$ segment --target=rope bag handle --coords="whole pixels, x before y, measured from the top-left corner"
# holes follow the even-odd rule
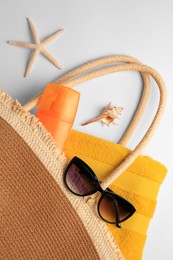
[[[106,68],[102,68],[96,71],[88,73],[87,75],[83,75],[80,79],[74,79],[70,81],[70,82],[66,84],[69,87],[73,87],[81,83],[95,78],[99,76],[107,75],[109,73],[113,73],[123,71],[138,71],[145,74],[149,74],[155,81],[156,82],[159,89],[160,97],[158,108],[153,120],[144,136],[137,146],[135,148],[123,161],[120,165],[102,181],[101,185],[103,189],[105,189],[113,183],[127,168],[131,165],[144,149],[152,137],[160,121],[166,106],[166,90],[164,82],[159,73],[152,68],[148,66],[140,64],[123,64],[119,65],[116,65],[110,66]]]
[[[69,87],[74,87],[70,84],[75,78],[76,82],[76,85],[84,81],[81,81],[82,77],[83,79],[83,74],[86,73],[85,76],[85,80],[89,80],[89,78],[87,79],[90,70],[96,69],[95,72],[97,75],[96,77],[102,76],[98,73],[100,73],[98,69],[100,66],[104,66],[105,70],[107,68],[109,68],[105,66],[112,64],[110,63],[129,63],[142,64],[141,62],[136,59],[132,57],[126,56],[118,56],[112,55],[114,56],[109,56],[102,58],[96,59],[84,64],[69,72],[63,76],[57,79],[54,83],[60,84]],[[135,131],[136,128],[144,111],[149,95],[149,83],[150,85],[149,77],[148,75],[142,72],[139,73],[141,74],[143,81],[143,89],[139,103],[135,113],[125,132],[121,138],[119,142],[119,144],[125,145],[129,140]],[[36,106],[37,106],[41,97],[43,93],[43,91],[39,92],[39,93],[23,106],[26,111],[28,111],[32,109]],[[117,66],[119,65],[114,65]]]
[[[131,64],[126,64],[114,65],[103,68],[98,69],[95,71],[90,72],[79,77],[75,78],[65,81],[63,81],[63,85],[67,86],[68,87],[73,87],[85,81],[93,79],[97,77],[106,75],[110,73],[113,73],[123,71],[137,71],[141,73],[145,77],[146,74],[149,74],[156,82],[158,86],[160,94],[160,98],[158,108],[153,120],[144,136],[137,146],[135,148],[123,161],[119,166],[102,181],[101,185],[103,189],[105,189],[121,175],[135,160],[140,154],[148,143],[152,137],[161,119],[163,113],[165,109],[166,101],[166,90],[165,85],[161,77],[158,73],[158,72],[153,69],[152,68],[145,65],[133,63],[129,63]],[[36,99],[34,104],[38,104],[37,103],[41,94],[39,94]],[[25,110],[28,107],[32,108],[33,106],[25,106]]]

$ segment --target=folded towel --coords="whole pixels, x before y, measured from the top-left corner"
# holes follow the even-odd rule
[[[160,186],[164,179],[167,171],[164,165],[147,156],[139,156],[135,161],[115,182],[110,185],[111,189],[121,196],[125,198],[135,206],[136,210],[135,214],[128,220],[122,223],[122,228],[118,229],[115,225],[107,224],[108,228],[112,233],[126,259],[133,260],[137,260],[141,259],[144,246],[146,239],[146,235],[149,223],[155,209],[157,196]],[[119,144],[112,143],[103,139],[73,130],[71,130],[64,149],[66,155],[69,161],[75,156],[77,156],[83,160],[94,170],[100,181],[101,181],[118,166],[131,151],[127,148]]]

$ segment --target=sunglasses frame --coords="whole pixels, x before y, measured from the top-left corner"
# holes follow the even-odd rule
[[[78,196],[83,197],[87,196],[92,195],[97,192],[99,192],[101,193],[101,197],[99,199],[97,206],[98,213],[101,219],[108,223],[112,224],[116,224],[117,227],[121,228],[121,226],[120,224],[129,218],[134,214],[136,210],[134,206],[128,201],[114,192],[108,188],[105,190],[103,190],[100,184],[101,183],[94,172],[84,161],[79,158],[75,156],[69,163],[64,173],[64,182],[67,188],[74,194]],[[96,190],[87,193],[82,195],[74,192],[74,191],[70,189],[67,183],[66,178],[68,171],[72,164],[73,164],[78,167],[80,171],[84,170],[87,174],[87,171],[93,179],[96,185]],[[116,221],[114,222],[110,222],[102,217],[102,216],[100,212],[100,205],[102,201],[105,196],[109,197],[117,203],[115,203],[116,211]],[[120,221],[119,215],[118,204],[118,200],[119,200],[123,201],[126,205],[127,209],[130,212],[128,216],[121,220]]]

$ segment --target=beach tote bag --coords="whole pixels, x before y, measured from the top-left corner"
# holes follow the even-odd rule
[[[73,87],[82,82],[111,73],[123,71],[139,71],[142,75],[144,83],[143,91],[140,102],[135,115],[128,128],[125,134],[118,144],[113,143],[90,135],[73,130],[71,132],[65,146],[65,153],[69,161],[73,156],[78,156],[88,164],[94,171],[101,182],[102,189],[109,187],[115,192],[124,197],[134,205],[136,209],[136,213],[129,219],[121,224],[123,228],[119,229],[114,225],[106,224],[126,259],[141,259],[148,226],[155,209],[157,195],[161,184],[165,176],[167,170],[162,164],[149,157],[139,155],[151,138],[160,120],[164,110],[166,102],[166,93],[164,83],[160,75],[153,69],[147,66],[143,65],[138,61],[131,57],[123,56],[111,56],[99,59],[90,62],[68,73],[55,82],[68,87]],[[157,112],[147,132],[133,151],[130,151],[125,145],[134,131],[144,110],[147,100],[149,92],[149,75],[154,78],[159,88],[160,94],[160,100]],[[38,103],[42,93],[36,97],[23,107],[27,110],[32,108]],[[86,202],[91,206],[90,202],[94,200],[94,195],[91,199]],[[98,218],[99,223],[103,222]],[[112,66],[111,63],[117,63]],[[97,67],[102,66],[102,68]]]

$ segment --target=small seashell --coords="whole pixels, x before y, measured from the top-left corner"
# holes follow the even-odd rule
[[[90,120],[87,122],[81,125],[83,126],[87,125],[91,123],[96,122],[101,120],[102,123],[108,125],[109,127],[111,123],[117,125],[117,119],[119,119],[118,116],[121,115],[122,112],[124,108],[122,107],[113,107],[110,102],[110,104],[109,104],[103,111],[101,115],[95,118]]]

